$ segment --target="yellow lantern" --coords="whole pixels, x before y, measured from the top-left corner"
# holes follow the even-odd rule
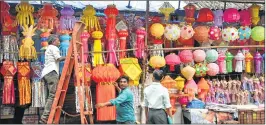
[[[158,39],[162,38],[161,37],[164,33],[164,28],[162,24],[158,23],[156,23],[152,24],[152,26],[150,27],[150,31],[151,35]]]
[[[256,26],[260,20],[259,14],[260,6],[256,4],[254,4],[249,8],[250,14],[251,12],[252,23],[255,27]]]
[[[245,65],[246,65],[245,69],[246,73],[251,73],[252,67],[252,63],[251,63],[253,59],[253,57],[250,52],[249,52],[245,54]]]
[[[130,79],[129,85],[130,84],[131,86],[135,85],[136,87],[139,83],[140,78],[142,71],[142,70],[138,62],[138,59],[136,58],[122,58],[124,59],[120,59],[120,71],[124,73],[121,73],[127,75]]]
[[[185,81],[185,79],[180,76],[179,76],[175,79],[176,83],[176,86],[179,91],[182,91],[184,87]]]
[[[96,12],[92,5],[87,5],[85,9],[83,11],[83,16],[81,16],[81,20],[86,26],[86,28],[89,32],[101,30],[100,24],[98,18],[95,16]]]
[[[194,68],[190,66],[187,66],[181,70],[182,75],[188,80],[192,80],[195,73],[195,69]]]
[[[165,61],[164,57],[158,56],[153,56],[150,58],[149,65],[156,69],[160,68],[166,65],[166,61]]]
[[[159,8],[160,12],[164,14],[165,17],[164,20],[167,21],[169,20],[169,16],[171,12],[172,14],[175,10],[175,8],[168,2],[164,2],[164,4]]]

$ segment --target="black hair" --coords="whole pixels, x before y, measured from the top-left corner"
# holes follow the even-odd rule
[[[129,83],[129,77],[127,76],[122,76],[118,79],[118,83],[121,79],[126,79],[127,83]]]
[[[161,70],[154,70],[153,73],[154,80],[158,81],[162,80],[162,79],[164,76],[163,71]]]
[[[52,34],[48,37],[47,41],[49,45],[53,43],[58,37],[58,35]]]

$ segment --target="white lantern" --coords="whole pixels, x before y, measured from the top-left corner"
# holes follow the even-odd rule
[[[167,40],[175,41],[176,40],[180,37],[180,29],[178,25],[172,24],[167,24],[167,27],[166,25],[164,35]]]

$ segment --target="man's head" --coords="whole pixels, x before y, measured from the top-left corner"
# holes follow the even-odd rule
[[[161,70],[154,70],[153,75],[153,81],[157,82],[162,80],[164,76],[163,71]]]
[[[48,38],[48,40],[47,41],[49,45],[53,45],[58,46],[60,45],[60,43],[59,39],[57,35],[51,34]]]
[[[118,83],[119,81],[119,87],[122,89],[124,89],[128,87],[129,85],[129,77],[125,76],[122,76],[120,77]]]

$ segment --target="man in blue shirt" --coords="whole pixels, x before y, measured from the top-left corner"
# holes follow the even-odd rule
[[[128,88],[129,84],[129,78],[125,76],[121,76],[119,80],[119,88],[117,84],[115,84],[116,89],[119,91],[119,95],[117,98],[113,99],[108,102],[96,104],[96,108],[99,108],[107,106],[116,106],[116,116],[117,116],[116,120],[118,124],[135,124],[136,121],[135,118],[134,110],[133,105],[133,95],[132,91]]]

